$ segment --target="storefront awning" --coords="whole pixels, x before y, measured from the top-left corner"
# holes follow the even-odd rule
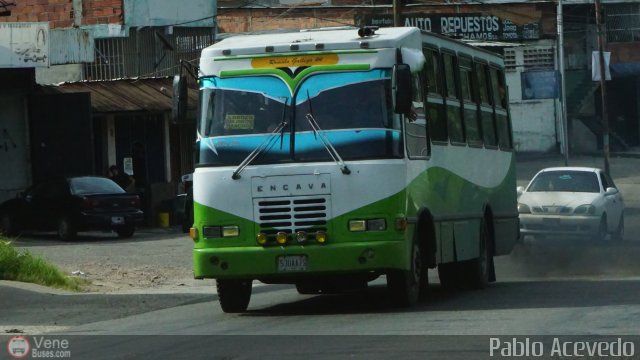
[[[170,111],[172,107],[172,77],[164,77],[162,78],[124,79],[105,81],[88,81],[65,83],[54,85],[41,86],[41,90],[46,93],[90,93],[92,111],[100,113],[131,112],[145,111],[150,112],[159,112]],[[195,110],[198,99],[198,89],[189,87],[188,107]]]

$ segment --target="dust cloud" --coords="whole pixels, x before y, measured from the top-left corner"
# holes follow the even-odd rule
[[[598,243],[586,238],[575,238],[550,237],[543,239],[534,239],[526,236],[522,243],[517,244],[510,255],[495,258],[496,273],[500,279],[517,278],[553,278],[582,277],[633,277],[640,276],[640,244],[628,241],[618,242],[612,241],[608,238]]]

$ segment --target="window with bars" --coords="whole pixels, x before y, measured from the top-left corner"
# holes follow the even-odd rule
[[[554,51],[552,47],[538,47],[534,48],[528,48],[523,49],[523,60],[524,70],[533,70],[550,69],[554,69]]]
[[[165,34],[163,28],[131,29],[129,38],[118,38],[96,39],[95,44],[95,61],[84,65],[84,80],[108,80],[122,78],[160,76],[170,76],[179,72],[180,60],[197,61],[201,50],[214,43],[214,31],[210,28],[191,28],[173,27],[173,34]]]
[[[519,69],[524,71],[533,70],[545,70],[554,69],[555,65],[555,52],[553,47],[528,47],[510,48],[504,49],[504,57],[505,71],[513,72]]]
[[[507,49],[504,49],[504,59],[505,71],[516,71],[516,54],[515,49],[511,48]]]
[[[621,3],[619,4],[609,4],[605,6],[605,20],[607,41],[611,43],[624,42],[636,42],[640,41],[640,4],[636,3]]]

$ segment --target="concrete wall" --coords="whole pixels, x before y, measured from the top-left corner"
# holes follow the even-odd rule
[[[82,64],[70,64],[66,65],[57,65],[46,68],[36,68],[36,83],[44,85],[51,85],[63,82],[74,82],[83,80],[83,71]]]
[[[556,132],[556,128],[555,117],[556,119],[555,105],[553,100],[513,100],[510,102],[514,140],[514,146],[517,152],[553,152],[557,151],[558,136]]]
[[[562,136],[562,130],[557,120],[560,109],[556,100],[550,99],[522,100],[522,93],[521,74],[524,69],[523,51],[528,48],[524,46],[515,48],[516,66],[514,70],[506,72],[506,82],[509,89],[509,96],[515,149],[519,152],[557,152]],[[553,42],[542,40],[528,46],[530,47],[541,46],[552,46]]]
[[[189,22],[185,26],[196,27],[210,27],[215,26],[214,17],[217,11],[217,1],[213,0],[196,0],[182,1],[160,0],[124,0],[124,6],[125,24],[128,26],[165,26],[180,23]],[[201,19],[198,21],[193,21],[197,19]]]

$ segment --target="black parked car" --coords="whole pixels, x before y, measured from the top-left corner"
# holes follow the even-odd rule
[[[15,198],[0,204],[0,233],[10,236],[15,236],[23,230],[57,230],[58,236],[65,241],[75,238],[78,231],[99,230],[113,230],[122,238],[131,237],[135,231],[135,225],[143,221],[143,212],[140,208],[140,199],[137,195],[127,193],[113,181],[107,178],[91,176],[56,178],[35,186],[20,194]]]

